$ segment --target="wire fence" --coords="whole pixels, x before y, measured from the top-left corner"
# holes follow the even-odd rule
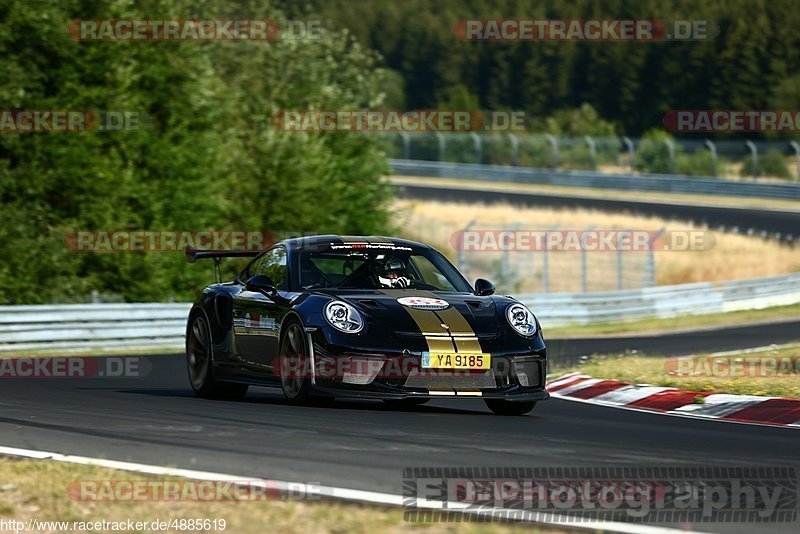
[[[502,294],[532,293],[612,291],[656,286],[656,257],[653,249],[632,253],[621,249],[612,251],[581,249],[577,250],[552,250],[545,246],[535,250],[469,250],[460,244],[458,236],[466,231],[478,231],[483,235],[489,234],[498,235],[505,232],[527,231],[519,225],[479,225],[474,221],[464,227],[443,221],[417,212],[403,224],[404,237],[431,244],[450,258],[470,281],[480,278],[490,279]],[[558,234],[565,231],[578,236],[596,230],[591,226],[577,228],[573,226],[552,225],[538,230],[546,234]],[[607,232],[628,229],[612,227],[601,230]],[[661,232],[653,232],[651,239],[656,239]]]

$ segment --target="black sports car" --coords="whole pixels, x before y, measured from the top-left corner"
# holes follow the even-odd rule
[[[189,261],[214,258],[219,273],[220,257],[249,256],[255,257],[234,281],[207,286],[195,302],[188,318],[186,349],[190,381],[197,394],[206,397],[242,397],[250,386],[280,386],[291,404],[336,397],[381,399],[391,405],[422,404],[432,398],[482,397],[493,413],[507,415],[527,414],[540,401],[550,397],[545,389],[546,349],[538,321],[528,308],[511,297],[493,296],[495,286],[480,278],[473,288],[443,255],[428,245],[405,240],[379,237],[344,237],[327,235],[283,240],[263,252],[226,252],[186,250]]]

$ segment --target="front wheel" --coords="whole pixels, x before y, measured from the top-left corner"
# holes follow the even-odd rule
[[[307,346],[305,333],[299,323],[293,321],[288,324],[280,345],[280,359],[281,363],[280,376],[282,390],[288,402],[295,405],[307,404],[311,399],[311,385],[308,377],[313,370],[310,366],[309,352]]]
[[[196,394],[201,397],[210,398],[239,399],[246,395],[248,388],[246,384],[226,383],[215,380],[213,373],[213,364],[210,328],[203,314],[197,313],[191,321],[186,346],[187,364],[191,386]]]
[[[509,401],[498,399],[484,399],[486,405],[495,415],[513,416],[517,416],[526,414],[534,409],[536,405],[536,401],[522,401],[524,402]]]

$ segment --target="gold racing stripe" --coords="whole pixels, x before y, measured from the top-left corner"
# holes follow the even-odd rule
[[[449,326],[457,352],[474,353],[481,353],[482,349],[479,341],[472,328],[462,314],[453,306],[444,310],[438,310],[435,312],[441,321]]]
[[[456,348],[447,330],[442,327],[440,319],[436,314],[429,310],[422,310],[403,306],[415,322],[423,335],[427,343],[429,352],[452,352]]]
[[[482,351],[478,338],[466,319],[453,305],[444,310],[424,310],[403,306],[416,323],[423,335],[428,345],[429,352],[450,352],[454,350],[460,353],[481,353]],[[415,290],[403,290],[400,297],[410,296],[415,297],[440,298],[439,296],[429,291]],[[382,292],[389,296],[396,296],[386,291]],[[448,324],[449,329],[443,328],[442,323]]]

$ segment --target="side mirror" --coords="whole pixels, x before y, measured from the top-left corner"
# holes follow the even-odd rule
[[[495,286],[489,281],[485,279],[480,278],[475,281],[475,293],[480,296],[488,296],[494,294],[495,290]]]
[[[246,282],[246,288],[248,291],[260,293],[268,297],[272,298],[278,293],[271,278],[265,275],[255,275]]]

